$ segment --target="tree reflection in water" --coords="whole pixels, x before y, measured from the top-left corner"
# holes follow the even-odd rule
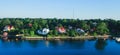
[[[63,42],[65,43],[61,46],[65,46],[63,47],[61,48],[68,49],[84,49],[85,45],[84,47],[85,41],[86,40],[67,40]]]
[[[19,41],[13,41],[15,47],[20,48],[22,47],[22,42],[24,41],[21,40],[17,40]]]
[[[46,47],[58,48],[63,49],[79,49],[84,48],[84,44],[85,40],[77,40],[79,41],[75,40],[48,40],[50,41],[45,41],[46,45]]]
[[[49,46],[51,47],[56,48],[64,44],[64,41],[60,40],[47,40],[49,41],[45,41],[46,47],[50,47]]]
[[[100,39],[98,39],[95,44],[95,48],[98,50],[104,50],[107,44],[106,40]]]
[[[21,48],[22,46],[22,40],[17,41],[15,40],[0,40],[0,41],[2,45],[1,44],[2,48],[11,48],[13,46],[17,48]]]
[[[35,48],[38,47],[39,40],[28,40],[29,44],[33,47]]]

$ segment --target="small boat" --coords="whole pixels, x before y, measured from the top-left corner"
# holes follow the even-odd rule
[[[114,39],[118,42],[120,42],[120,38],[118,38]]]

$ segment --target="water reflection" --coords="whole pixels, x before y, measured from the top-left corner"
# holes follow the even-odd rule
[[[29,43],[31,47],[36,48],[40,45],[37,44],[41,41],[37,40],[28,40],[28,44]]]
[[[120,42],[116,41],[115,42],[120,45]]]
[[[79,49],[83,49],[84,48],[85,40],[73,41],[75,40],[69,42],[70,46],[70,48]]]
[[[5,41],[1,40],[1,45],[2,43],[1,47],[4,48],[8,48],[10,45],[8,41]]]
[[[65,40],[67,41],[59,40],[47,40],[43,41],[35,40],[28,40],[28,44],[29,43],[31,47],[36,48],[40,46],[41,44],[42,46],[43,47],[52,48],[50,47],[55,48],[69,49],[81,49],[85,47],[84,45],[85,41],[86,40],[82,40],[76,41],[78,40],[74,41],[76,40]],[[43,45],[44,44],[46,45]]]
[[[45,54],[50,55],[78,55],[76,54],[81,55],[91,55],[89,54],[96,55],[110,55],[111,51],[113,53],[119,53],[120,49],[120,47],[119,43],[117,43],[113,40],[114,41],[99,39],[95,39],[97,40],[88,40],[90,41],[84,40],[31,40],[13,41],[15,40],[11,41],[1,41],[0,39],[0,53],[4,53],[1,55],[7,55],[5,54],[10,55],[8,54],[13,55],[18,55],[16,54],[25,55],[29,55],[27,54],[34,55],[47,55]],[[15,54],[9,54],[11,53],[17,53]],[[109,46],[108,44],[109,42]]]
[[[106,40],[100,39],[98,39],[95,44],[95,48],[98,50],[104,50],[107,44]]]
[[[1,40],[1,47],[4,48],[9,48],[13,47],[13,46],[17,48],[21,48],[22,44],[22,40],[17,41],[13,40],[8,40],[10,41],[6,40]]]
[[[49,47],[49,41],[46,40],[45,43],[46,47]]]
[[[49,42],[52,47],[55,48],[62,46],[64,43],[64,41],[60,40],[50,40]]]
[[[22,47],[22,42],[24,41],[20,40],[18,41],[13,41],[15,47],[20,48]]]

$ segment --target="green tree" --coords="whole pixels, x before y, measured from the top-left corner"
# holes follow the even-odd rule
[[[38,29],[38,23],[36,22],[34,22],[32,26],[34,29],[34,31]]]
[[[15,28],[19,28],[19,29],[23,28],[23,22],[20,20],[15,20],[14,23]]]
[[[99,23],[96,29],[97,33],[103,35],[104,34],[108,34],[109,30],[107,27],[106,23],[102,22],[100,23]]]
[[[58,36],[58,31],[57,30],[53,30],[53,35]]]
[[[12,23],[10,21],[8,18],[4,18],[1,23],[2,23],[2,26],[5,26]]]
[[[84,21],[81,21],[80,24],[80,28],[84,29],[85,30],[91,29],[90,28],[90,26],[86,24],[88,23]]]
[[[75,37],[76,35],[76,34],[75,30],[69,30],[69,34],[68,35],[72,37]]]

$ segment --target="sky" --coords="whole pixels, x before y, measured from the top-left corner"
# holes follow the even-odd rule
[[[116,19],[120,19],[120,0],[0,0],[0,17],[2,18],[6,17],[15,18],[23,18],[27,17],[34,18],[40,18],[38,17],[45,18],[56,18],[54,17],[59,18],[72,18],[87,19],[101,18],[102,19],[111,18]]]

